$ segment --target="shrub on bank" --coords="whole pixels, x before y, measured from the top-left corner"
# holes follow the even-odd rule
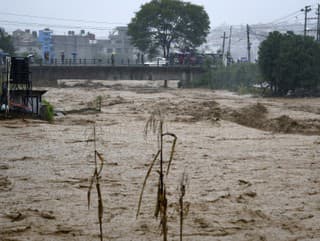
[[[47,100],[43,100],[41,104],[41,112],[40,114],[41,118],[51,123],[52,121],[53,123],[54,117],[54,108]]]

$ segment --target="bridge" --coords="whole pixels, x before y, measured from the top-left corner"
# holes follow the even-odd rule
[[[81,66],[73,65],[31,65],[30,70],[32,74],[33,86],[57,86],[57,80],[62,79],[76,79],[99,80],[172,80],[180,80],[183,85],[190,85],[195,80],[201,77],[204,72],[204,69],[198,66],[151,66],[135,65],[126,66],[124,65],[120,66],[90,65],[86,66],[82,65]]]

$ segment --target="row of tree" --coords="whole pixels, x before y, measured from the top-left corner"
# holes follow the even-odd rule
[[[313,39],[312,37],[297,35],[291,32],[283,34],[278,32],[272,32],[265,41],[262,42],[259,49],[259,65],[263,79],[269,83],[270,88],[274,95],[286,95],[289,91],[293,93],[302,91],[312,94],[316,93],[317,89],[320,85],[320,44]]]

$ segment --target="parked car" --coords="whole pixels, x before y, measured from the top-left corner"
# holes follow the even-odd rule
[[[167,62],[166,58],[161,57],[157,57],[151,61],[148,61],[144,63],[144,65],[149,66],[164,66],[168,64],[168,60]]]

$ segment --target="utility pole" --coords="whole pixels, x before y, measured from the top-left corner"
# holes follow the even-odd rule
[[[248,62],[251,63],[251,49],[250,34],[250,28],[248,24],[247,25],[247,49],[248,53],[246,54],[248,54],[247,59],[248,57]]]
[[[227,65],[230,65],[231,63],[231,48],[232,32],[232,26],[230,26],[229,39],[228,47],[227,56]]]
[[[307,33],[307,22],[308,18],[307,15],[308,17],[308,12],[312,11],[311,10],[311,6],[309,4],[307,7],[306,5],[304,9],[301,9],[301,11],[305,13],[304,28],[304,37],[306,37]]]
[[[317,15],[317,32],[316,39],[319,43],[320,39],[320,4],[318,4]]]
[[[226,32],[224,32],[223,36],[220,38],[223,38],[222,51],[222,63],[224,63],[224,59],[225,47],[225,42],[227,38],[226,36]]]

